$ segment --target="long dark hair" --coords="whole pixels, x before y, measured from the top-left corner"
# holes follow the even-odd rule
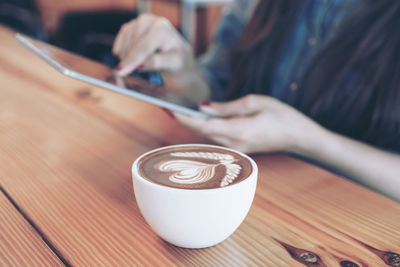
[[[297,92],[287,101],[292,105],[324,126],[339,133],[385,148],[400,150],[400,1],[386,0],[362,0],[359,8],[342,24],[335,36],[313,60],[303,75]],[[235,74],[228,91],[227,98],[232,99],[247,93],[266,93],[271,82],[273,71],[281,54],[281,49],[295,21],[297,11],[304,2],[297,0],[260,0],[258,5],[238,44],[235,48]]]

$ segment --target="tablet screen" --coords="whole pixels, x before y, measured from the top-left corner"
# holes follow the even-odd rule
[[[143,79],[133,76],[120,77],[115,75],[112,69],[102,64],[72,53],[51,45],[33,39],[25,36],[20,35],[16,38],[22,43],[32,50],[51,65],[65,74],[65,69],[81,74],[90,78],[94,78],[103,82],[114,85],[123,90],[133,91],[155,98],[194,110],[197,110],[197,102],[190,99],[190,96],[187,96],[183,90],[164,86],[159,84],[151,83]],[[90,79],[85,79],[85,77],[79,77],[77,78],[91,83]],[[105,84],[101,84],[102,87],[107,87]],[[156,104],[158,104],[151,101],[147,101]]]

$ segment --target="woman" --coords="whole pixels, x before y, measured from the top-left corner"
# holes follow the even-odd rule
[[[249,153],[281,151],[289,152],[318,162],[342,173],[346,176],[400,201],[400,34],[400,1],[384,0],[379,1],[367,0],[265,0],[257,2],[244,0],[235,2],[230,11],[225,14],[213,44],[198,67],[188,46],[167,20],[151,15],[145,15],[123,26],[114,44],[114,51],[122,60],[117,71],[121,75],[125,75],[136,69],[167,70],[182,78],[182,83],[201,99],[211,98],[220,102],[201,102],[200,107],[203,111],[223,118],[197,119],[175,114],[177,120],[220,144]]]

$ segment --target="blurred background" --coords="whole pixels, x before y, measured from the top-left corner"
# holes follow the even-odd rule
[[[111,52],[112,43],[122,24],[129,21],[144,12],[150,12],[168,18],[172,23],[192,45],[196,54],[199,55],[205,51],[211,40],[213,33],[225,6],[229,5],[232,0],[70,0],[66,1],[46,0],[0,0],[0,24],[31,36],[108,65],[114,67],[117,63]]]

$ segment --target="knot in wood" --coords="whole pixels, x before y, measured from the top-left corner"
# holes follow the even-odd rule
[[[298,258],[302,260],[303,261],[312,263],[316,263],[318,261],[318,257],[314,254],[310,252],[303,252],[298,255]]]
[[[357,264],[350,261],[345,260],[340,262],[341,267],[358,267],[358,266]]]
[[[390,252],[386,252],[385,255],[387,258],[387,262],[390,266],[399,267],[400,267],[400,255],[396,253]]]

